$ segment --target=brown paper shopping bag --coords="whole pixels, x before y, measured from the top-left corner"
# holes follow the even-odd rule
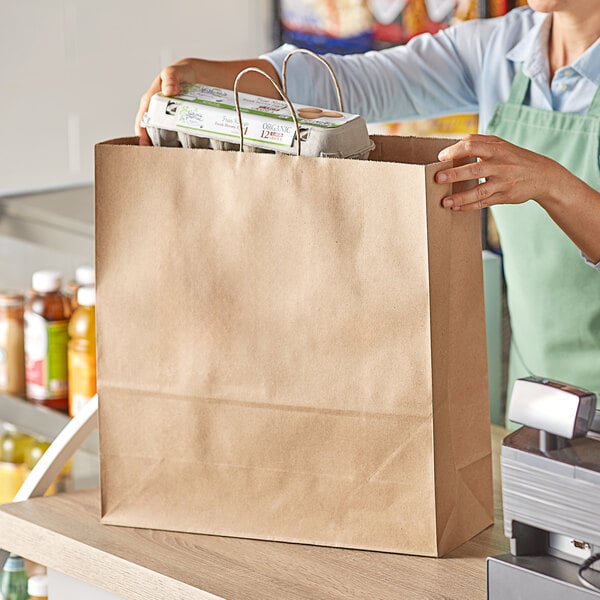
[[[103,522],[111,524],[438,556],[446,553],[492,523],[492,485],[479,214],[450,212],[439,205],[450,188],[434,183],[437,152],[451,141],[381,136],[369,161],[362,161],[174,148],[138,147],[133,139],[109,141],[96,147],[97,314],[102,506]]]

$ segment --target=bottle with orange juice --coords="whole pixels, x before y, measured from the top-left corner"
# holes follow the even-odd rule
[[[96,348],[95,325],[95,288],[90,286],[83,286],[78,289],[77,294],[78,307],[70,318],[68,329],[69,336],[68,351],[69,408],[69,414],[74,417],[88,401],[96,394]]]
[[[80,265],[75,272],[75,278],[66,283],[64,293],[68,297],[71,307],[71,311],[73,312],[78,308],[77,297],[77,291],[80,287],[87,286],[95,286],[95,268],[90,265]]]

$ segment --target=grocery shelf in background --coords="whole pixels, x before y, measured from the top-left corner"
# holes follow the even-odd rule
[[[526,0],[297,0],[278,0],[275,13],[276,25],[280,43],[287,42],[321,53],[329,52],[343,54],[386,48],[406,43],[414,36],[424,33],[435,33],[453,24],[472,19],[499,16],[518,6],[526,4]],[[393,135],[440,136],[452,137],[478,132],[478,116],[469,114],[401,122],[370,124],[371,133]]]

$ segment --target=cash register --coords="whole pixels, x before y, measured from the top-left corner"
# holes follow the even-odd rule
[[[501,471],[505,535],[510,539],[510,554],[487,558],[488,600],[600,600],[600,412],[596,412],[596,394],[561,382],[537,377],[516,380],[511,397],[509,419],[522,425],[503,440],[501,451]]]

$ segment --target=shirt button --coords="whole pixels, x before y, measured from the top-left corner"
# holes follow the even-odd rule
[[[568,88],[567,87],[564,83],[560,83],[558,87],[559,91],[563,92],[564,91]]]
[[[571,68],[567,68],[566,70],[565,68],[564,74],[565,76],[569,76],[573,75],[573,70]]]

